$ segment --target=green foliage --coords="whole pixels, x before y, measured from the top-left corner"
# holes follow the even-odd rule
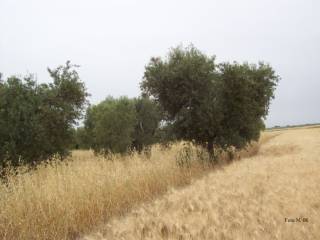
[[[159,108],[156,103],[148,98],[138,98],[133,100],[135,105],[136,115],[137,116],[133,135],[132,148],[140,152],[153,144],[157,142],[156,136],[156,132],[159,126],[161,118],[161,112]]]
[[[83,127],[79,127],[73,130],[73,137],[72,148],[77,149],[89,149],[90,147],[90,136],[88,136],[86,129]]]
[[[178,139],[190,140],[200,143],[208,142],[213,136],[215,132],[215,128],[220,117],[219,110],[215,99],[216,95],[215,80],[217,78],[216,67],[214,61],[214,57],[210,58],[203,54],[192,46],[185,50],[180,47],[174,49],[168,54],[168,59],[164,60],[160,58],[152,58],[145,71],[144,80],[140,86],[145,94],[153,96],[161,105],[167,113],[167,121],[170,122],[174,133]]]
[[[109,97],[107,99],[97,105],[90,107],[87,111],[85,123],[85,134],[90,146],[97,153],[107,154],[108,152],[124,154],[130,150],[136,150],[140,152],[148,149],[150,145],[156,142],[156,133],[161,117],[160,111],[156,103],[148,98],[142,98],[130,99],[123,97],[116,99]]]
[[[137,117],[133,101],[125,97],[116,99],[109,97],[97,105],[90,107],[87,112],[85,123],[85,128],[90,139],[90,145],[96,153],[108,154],[109,152],[114,153],[126,153],[129,149],[133,140],[132,136],[135,130],[134,126],[137,120]]]
[[[258,140],[261,131],[265,128],[263,120],[268,113],[270,100],[274,97],[274,92],[278,78],[271,67],[263,63],[259,63],[259,65],[240,64],[236,62],[232,64],[226,63],[219,65],[219,72],[220,76],[219,81],[219,88],[221,111],[224,115],[220,124],[220,128],[223,136],[220,140],[220,144],[228,146],[232,145],[238,148],[242,148],[249,142],[252,140]]]
[[[273,93],[278,79],[271,67],[262,63],[258,66],[254,65],[233,63],[215,64],[215,57],[208,57],[192,46],[186,48],[178,47],[171,50],[166,59],[152,58],[145,70],[144,78],[141,84],[142,93],[152,97],[162,106],[166,113],[166,121],[172,124],[174,133],[178,139],[192,141],[199,145],[206,146],[209,152],[213,153],[214,146],[225,149],[232,146],[241,148],[249,142],[258,138],[263,125],[262,118],[267,115],[270,101],[273,97]]]
[[[48,71],[53,80],[51,84],[37,84],[31,75],[22,79],[15,76],[9,78],[5,81],[0,78],[0,157],[2,161],[8,159],[15,165],[39,161],[49,158],[56,154],[62,157],[68,153],[69,147],[82,148],[91,148],[97,153],[125,153],[131,150],[144,151],[157,142],[165,144],[175,140],[186,140],[207,148],[209,157],[213,158],[217,155],[214,149],[243,148],[251,141],[259,139],[260,131],[265,128],[263,120],[268,113],[269,105],[279,78],[268,64],[261,63],[257,65],[237,62],[216,64],[215,57],[207,56],[191,45],[186,48],[178,47],[171,50],[166,59],[152,58],[146,68],[141,87],[143,97],[134,99],[123,97],[116,99],[110,97],[98,104],[87,109],[84,127],[74,128],[85,107],[87,94],[84,84],[70,63]]]
[[[172,143],[174,143],[177,139],[174,132],[174,127],[172,123],[168,121],[162,121],[159,127],[156,129],[155,138],[156,139],[157,143],[161,144],[161,145],[164,149],[170,147]]]
[[[76,121],[81,115],[86,103],[87,94],[84,84],[79,78],[78,74],[73,68],[74,66],[67,62],[65,66],[61,66],[53,70],[48,69],[50,75],[53,79],[53,83],[47,84],[37,84],[32,75],[22,79],[14,76],[0,82],[0,161],[10,161],[13,167],[24,163],[35,163],[42,160],[50,158],[57,153],[62,157],[66,155],[72,138],[72,128]]]

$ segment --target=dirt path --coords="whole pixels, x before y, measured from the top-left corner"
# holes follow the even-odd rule
[[[167,194],[153,202],[142,206],[123,217],[114,219],[105,225],[98,228],[97,232],[85,237],[86,240],[101,239],[320,239],[320,128],[298,129],[281,131],[279,135],[263,145],[258,155],[254,157],[235,162],[218,170],[182,189],[172,190]]]

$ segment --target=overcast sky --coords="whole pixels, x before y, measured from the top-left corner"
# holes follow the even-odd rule
[[[199,0],[195,1],[179,0],[126,0],[89,0],[0,0],[0,71],[5,75],[35,73],[39,82],[50,82],[46,67],[55,67],[69,60],[81,66],[79,72],[91,95],[90,101],[95,104],[109,95],[115,96],[126,95],[130,97],[139,96],[139,83],[143,77],[144,67],[152,56],[165,56],[170,47],[192,43],[202,51],[209,55],[216,55],[218,62],[235,60],[256,63],[261,60],[271,64],[281,78],[267,121],[267,126],[320,122],[320,0]]]

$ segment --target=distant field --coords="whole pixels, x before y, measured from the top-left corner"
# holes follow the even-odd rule
[[[320,130],[317,126],[276,132],[273,139],[261,146],[259,153],[255,156],[237,161],[209,174],[201,179],[193,182],[190,186],[182,189],[173,189],[163,197],[135,209],[123,217],[114,219],[106,224],[98,227],[95,232],[85,237],[86,240],[107,239],[280,239],[320,239]],[[275,134],[267,131],[266,135]]]
[[[274,131],[289,130],[297,129],[306,128],[320,128],[320,124],[306,124],[304,125],[297,125],[291,126],[279,127],[275,127],[266,129],[266,132]]]

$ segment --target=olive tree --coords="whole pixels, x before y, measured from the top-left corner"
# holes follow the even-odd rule
[[[136,115],[135,107],[132,101],[126,97],[122,97],[118,99],[115,99],[111,97],[107,97],[104,101],[96,105],[91,106],[87,111],[85,122],[85,128],[89,137],[90,146],[94,149],[95,152],[104,154],[111,153],[119,153],[124,154],[130,149],[133,138],[132,137],[137,116]]]
[[[156,142],[156,131],[158,128],[161,117],[160,110],[153,100],[144,97],[132,99],[125,97],[121,97],[117,99],[110,97],[100,103],[92,106],[87,111],[84,128],[85,132],[84,135],[85,135],[90,147],[94,149],[96,153],[100,153],[105,154],[110,153],[126,153],[130,150],[135,150],[139,152],[149,148],[153,144]]]
[[[201,52],[192,45],[186,48],[180,47],[172,49],[166,58],[153,57],[145,69],[144,79],[141,84],[141,88],[144,94],[152,97],[160,104],[166,113],[166,120],[172,124],[175,136],[179,139],[187,140],[206,147],[209,153],[213,152],[215,146],[221,148],[227,148],[231,146],[243,147],[252,140],[257,139],[263,126],[263,118],[267,116],[270,100],[274,97],[273,93],[279,78],[269,65],[261,63],[257,66],[248,64],[228,63],[216,64],[214,56],[208,56]]]
[[[84,84],[80,79],[73,65],[68,62],[66,64],[55,69],[47,69],[54,82],[47,84],[38,84],[32,75],[22,78],[15,76],[10,77],[6,80],[0,81],[0,160],[3,165],[5,161],[10,161],[14,166],[26,163],[36,163],[42,160],[51,158],[54,154],[62,157],[68,154],[68,150],[72,139],[72,129],[77,120],[81,117],[82,113],[86,104],[86,98],[88,95]]]

